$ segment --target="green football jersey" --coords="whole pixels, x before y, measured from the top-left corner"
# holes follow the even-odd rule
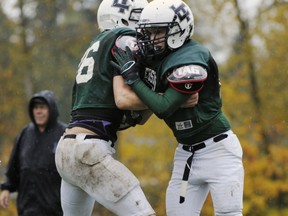
[[[159,62],[149,65],[151,70],[146,70],[146,74],[144,76],[145,82],[149,83],[155,91],[164,93],[164,97],[151,91],[149,91],[142,81],[137,81],[132,86],[133,90],[137,93],[142,100],[159,118],[163,118],[168,126],[171,128],[175,136],[179,142],[189,144],[199,142],[230,129],[230,124],[221,110],[222,104],[220,93],[220,84],[217,64],[215,62],[208,49],[204,47],[195,41],[191,40],[180,48],[172,52],[166,57]],[[180,108],[179,106],[189,98],[189,94],[182,93],[177,91],[170,86],[167,80],[167,76],[176,68],[186,65],[190,65],[192,64],[199,65],[206,69],[208,74],[207,80],[204,82],[204,86],[199,93],[199,100],[197,105],[192,108]]]
[[[121,124],[122,118],[123,120],[124,111],[118,109],[114,101],[113,84],[114,69],[110,62],[112,59],[112,54],[111,49],[114,47],[116,39],[120,36],[126,35],[135,36],[135,31],[125,28],[118,28],[100,33],[93,41],[83,56],[78,66],[78,68],[72,94],[72,106],[71,119],[68,125],[68,128],[77,127],[82,127],[91,130],[103,138],[111,140],[114,143],[117,139],[117,132]]]
[[[135,31],[133,31],[127,28],[117,28],[109,31],[105,31],[98,35],[93,41],[90,46],[86,51],[81,60],[78,66],[77,74],[73,88],[72,103],[72,111],[79,109],[90,108],[116,108],[113,91],[113,73],[114,69],[111,65],[110,62],[112,55],[110,50],[114,45],[117,38],[121,35],[135,35]]]

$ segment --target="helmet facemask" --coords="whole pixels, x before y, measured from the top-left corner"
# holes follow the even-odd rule
[[[137,41],[139,48],[144,56],[150,58],[155,56],[160,57],[164,56],[170,52],[168,51],[171,51],[170,47],[167,44],[167,40],[168,40],[170,36],[172,36],[176,34],[181,34],[181,31],[178,23],[176,22],[171,22],[167,23],[150,23],[138,24],[140,25],[136,29],[139,34],[137,34]],[[178,29],[178,31],[171,31],[171,29]]]
[[[130,21],[132,21],[136,23],[140,20],[140,16],[143,9],[144,8],[136,8],[131,10],[130,15],[128,19]]]

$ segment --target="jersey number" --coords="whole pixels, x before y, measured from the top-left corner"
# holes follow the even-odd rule
[[[97,41],[88,49],[86,51],[82,58],[80,64],[79,62],[78,69],[76,79],[77,84],[89,82],[88,81],[92,78],[93,74],[94,64],[95,62],[92,54],[98,51],[100,42],[98,41]]]

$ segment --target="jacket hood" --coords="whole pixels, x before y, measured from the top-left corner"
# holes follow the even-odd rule
[[[56,103],[55,97],[53,92],[48,90],[43,90],[33,95],[29,102],[28,108],[29,116],[31,120],[36,126],[35,121],[33,114],[33,106],[35,102],[40,99],[40,100],[44,100],[48,105],[49,109],[49,117],[47,127],[46,129],[50,127],[56,123],[59,115],[58,109]]]

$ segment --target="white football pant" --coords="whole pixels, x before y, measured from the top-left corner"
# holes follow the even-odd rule
[[[145,216],[154,215],[154,211],[148,202],[142,190],[136,177],[121,163],[113,158],[112,155],[115,151],[110,142],[99,139],[86,139],[86,134],[79,134],[74,138],[65,138],[65,136],[60,139],[56,151],[56,163],[57,169],[62,178],[61,193],[61,203],[63,210],[65,216],[90,216],[92,212],[95,200],[102,205],[117,215],[122,216]]]
[[[196,151],[193,157],[192,164],[187,186],[185,197],[185,201],[182,203],[179,202],[179,196],[181,188],[183,173],[187,158],[193,153],[183,150],[183,144],[178,144],[174,157],[174,167],[167,191],[166,198],[166,202],[167,216],[199,216],[203,205],[209,192],[211,193],[215,215],[218,216],[242,216],[243,200],[244,171],[242,161],[242,148],[236,135],[231,130],[224,133],[229,136],[218,142],[213,142],[213,137],[205,141],[204,142],[206,147]]]

